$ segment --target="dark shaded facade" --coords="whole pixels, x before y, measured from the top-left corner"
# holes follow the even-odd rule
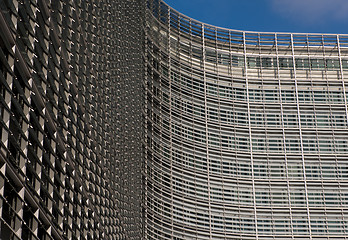
[[[46,0],[30,1],[5,0],[0,2],[0,133],[1,137],[0,156],[0,239],[140,239],[142,235],[141,201],[142,197],[141,175],[142,159],[142,114],[141,110],[143,105],[142,84],[139,80],[143,78],[143,50],[142,17],[144,9],[142,1],[66,1]]]

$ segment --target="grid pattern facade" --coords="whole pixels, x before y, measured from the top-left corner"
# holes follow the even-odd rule
[[[143,39],[142,28],[144,5],[140,0],[119,1],[103,0],[0,0],[0,190],[0,240],[14,240],[109,239],[140,239],[143,234],[143,219],[141,215],[142,187],[141,171],[143,159],[142,141],[143,137],[143,115],[141,111],[143,107],[142,85],[143,73]]]
[[[0,8],[0,239],[158,239],[348,239],[348,117],[346,84],[348,80],[348,35],[244,32],[219,28],[193,20],[172,9],[160,0],[1,0]]]
[[[159,0],[148,0],[147,4],[146,21],[146,51],[145,55],[146,75],[146,126],[147,140],[145,173],[146,215],[145,233],[149,239],[348,239],[348,134],[347,121],[348,35],[244,32],[219,28],[196,21],[177,12]]]

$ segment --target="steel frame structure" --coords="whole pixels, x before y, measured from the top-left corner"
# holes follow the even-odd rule
[[[142,18],[145,7],[143,1],[76,0],[72,1],[56,0],[0,0],[0,7],[0,219],[0,239],[12,240],[111,239],[140,239],[143,235],[143,222],[141,204],[143,195],[141,173],[143,158],[142,150],[143,128],[142,112],[143,104],[142,88],[143,70],[143,49]]]
[[[310,34],[255,32],[233,30],[216,27],[192,19],[178,12],[159,0],[149,0],[146,15],[146,63],[147,69],[146,82],[146,131],[148,138],[146,152],[146,219],[145,229],[148,239],[348,239],[348,165],[347,112],[348,36],[338,34]]]
[[[82,239],[341,239],[348,239],[348,117],[346,84],[348,80],[348,35],[251,32],[225,29],[199,22],[176,11],[160,0],[73,0],[1,0],[0,6],[0,239]]]

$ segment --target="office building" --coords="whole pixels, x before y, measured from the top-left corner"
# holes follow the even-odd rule
[[[1,70],[0,78],[1,100],[0,209],[1,223],[0,240],[17,239],[141,239],[144,219],[141,217],[143,152],[142,147],[142,111],[143,101],[142,90],[143,68],[142,47],[143,37],[141,30],[143,19],[133,16],[143,16],[144,4],[139,0],[121,1],[79,1],[37,0],[27,1],[5,0],[0,2]]]
[[[146,220],[145,230],[149,239],[346,239],[348,222],[347,107],[348,35],[244,32],[220,28],[199,22],[183,15],[159,1],[150,1],[146,14],[146,55],[147,107],[146,130],[148,138],[146,153]]]
[[[0,25],[1,97],[0,212],[1,222],[0,239],[276,239],[348,239],[348,130],[347,126],[348,34],[261,33],[226,29],[199,22],[176,11],[160,0],[44,1],[5,1],[1,2]]]

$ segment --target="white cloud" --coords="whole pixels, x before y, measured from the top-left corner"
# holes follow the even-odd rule
[[[310,24],[317,23],[324,23],[330,21],[340,21],[348,20],[348,0],[271,0],[274,11],[288,18],[299,21],[305,21]]]

